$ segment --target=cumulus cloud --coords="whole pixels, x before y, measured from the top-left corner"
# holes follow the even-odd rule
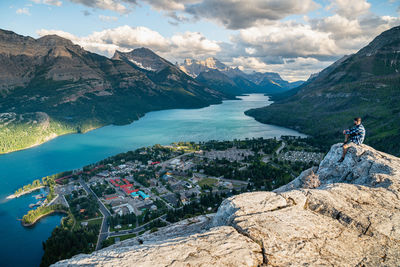
[[[329,57],[337,51],[337,47],[332,39],[330,39],[328,33],[313,30],[310,25],[301,24],[289,21],[290,22],[279,22],[272,25],[265,25],[257,26],[246,29],[240,30],[238,35],[232,37],[232,41],[236,43],[240,46],[244,47],[245,51],[252,51],[252,55],[255,56],[261,57],[266,55],[271,56],[288,58],[313,56],[317,57]]]
[[[334,9],[335,12],[341,16],[351,19],[352,18],[356,18],[359,16],[368,12],[370,7],[372,5],[365,0],[350,0],[352,1],[344,0],[334,0],[332,4],[327,8],[332,9]]]
[[[317,72],[343,56],[354,53],[366,45],[382,32],[400,24],[400,18],[388,16],[379,16],[369,13],[369,15],[351,19],[337,14],[328,17],[310,20],[306,18],[306,23],[300,23],[292,21],[279,21],[272,24],[258,25],[240,31],[231,37],[232,47],[224,56],[229,65],[238,65],[247,70],[252,68],[262,71],[277,71],[290,80],[298,78],[305,79],[312,73]],[[234,59],[229,61],[229,56]]]
[[[309,20],[309,24],[299,23],[293,21],[277,22],[271,25],[266,25],[256,26],[246,29],[240,30],[237,35],[232,36],[231,40],[243,49],[243,54],[245,53],[260,57],[267,55],[272,56],[278,56],[286,58],[305,57],[313,57],[319,59],[332,60],[332,57],[340,57],[346,54],[354,53],[359,49],[366,45],[376,36],[384,31],[400,24],[400,18],[397,17],[369,15],[358,19],[348,19],[336,14],[327,18]]]
[[[355,19],[349,19],[336,14],[336,15],[320,19],[315,19],[310,22],[314,30],[325,32],[329,34],[329,38],[333,40],[338,48],[336,54],[352,53],[366,45],[376,36],[388,29],[400,24],[400,17],[382,16],[382,17],[372,14]]]
[[[268,65],[260,60],[259,58],[251,57],[245,57],[241,56],[239,57],[233,58],[231,63],[230,64],[230,65],[239,67],[240,69],[250,71],[250,70],[254,70],[262,72],[265,72],[269,70]]]
[[[175,47],[176,51],[175,53],[179,53],[179,58],[185,58],[187,57],[198,58],[203,56],[215,54],[215,53],[220,51],[220,48],[217,42],[208,39],[204,37],[201,33],[197,32],[186,32],[182,34],[177,34],[171,37],[171,44]]]
[[[261,72],[276,72],[280,74],[282,78],[291,82],[299,80],[307,80],[311,73],[316,73],[333,63],[329,61],[321,62],[314,58],[305,58],[301,57],[294,59],[285,59],[282,63],[278,64],[267,64],[262,61],[258,58],[250,57],[238,57],[232,59],[232,62],[227,64],[234,66],[237,66],[245,71],[250,72],[254,70]]]
[[[268,23],[268,21],[274,21],[279,20],[293,14],[303,14],[315,9],[320,6],[311,0],[298,1],[296,0],[218,0],[203,0],[201,3],[193,4],[186,7],[185,11],[199,18],[205,18],[219,23],[230,29],[240,29],[247,28],[262,23]]]
[[[178,33],[169,38],[164,37],[161,34],[146,27],[131,27],[126,25],[117,28],[105,30],[99,32],[95,32],[87,36],[79,37],[67,32],[55,30],[48,30],[44,29],[37,31],[38,35],[42,36],[50,34],[56,34],[68,39],[90,51],[103,54],[111,57],[116,50],[125,51],[129,51],[135,48],[142,47],[146,47],[151,49],[162,56],[172,61],[177,60],[181,61],[185,58],[190,57],[198,58],[210,55],[214,55],[221,50],[217,42],[208,39],[198,32],[192,32]]]
[[[68,39],[90,51],[103,54],[110,56],[114,53],[116,49],[123,51],[127,51],[139,47],[143,46],[151,48],[157,51],[165,51],[167,48],[167,40],[157,32],[145,27],[132,27],[125,25],[113,29],[109,29],[98,32],[94,32],[87,36],[79,37],[64,31],[50,30],[43,29],[36,32],[41,36],[52,34],[56,34]]]
[[[26,7],[22,8],[20,8],[16,10],[16,14],[21,15],[31,15],[28,8]]]

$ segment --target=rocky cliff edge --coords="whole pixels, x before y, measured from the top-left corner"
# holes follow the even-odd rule
[[[165,227],[154,233],[127,240],[88,255],[80,254],[68,260],[58,262],[54,266],[199,266],[356,266],[397,266],[400,261],[400,195],[399,187],[400,169],[400,159],[378,151],[366,145],[351,147],[343,163],[337,162],[341,155],[341,145],[335,144],[318,167],[306,170],[292,182],[272,192],[259,192],[245,193],[224,200],[215,215],[202,216],[184,221]]]

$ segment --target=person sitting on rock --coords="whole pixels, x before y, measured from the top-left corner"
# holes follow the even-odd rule
[[[366,132],[364,127],[361,123],[361,119],[360,117],[356,117],[355,119],[354,117],[354,126],[353,128],[344,130],[343,133],[345,136],[345,140],[343,144],[343,153],[341,158],[338,162],[342,162],[344,159],[348,149],[350,145],[350,143],[354,143],[360,146],[363,142],[365,137],[365,132]]]

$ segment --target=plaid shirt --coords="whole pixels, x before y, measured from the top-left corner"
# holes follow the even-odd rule
[[[360,124],[350,128],[352,129],[345,130],[345,134],[351,135],[350,136],[350,141],[358,145],[360,145],[363,143],[365,136],[365,131],[366,133],[364,126],[361,124]]]

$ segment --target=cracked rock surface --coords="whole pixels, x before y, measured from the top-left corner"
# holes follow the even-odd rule
[[[400,259],[400,198],[399,194],[400,166],[400,159],[378,151],[365,145],[351,147],[343,163],[337,162],[341,155],[341,148],[338,144],[333,146],[319,166],[305,171],[292,182],[272,192],[255,192],[238,195],[224,200],[215,216],[204,216],[196,218],[197,222],[191,223],[184,222],[163,228],[160,232],[143,236],[143,245],[138,245],[136,239],[128,240],[89,255],[78,255],[69,260],[58,262],[56,266],[94,265],[103,266],[123,266],[127,265],[152,266],[302,266],[398,266]]]

